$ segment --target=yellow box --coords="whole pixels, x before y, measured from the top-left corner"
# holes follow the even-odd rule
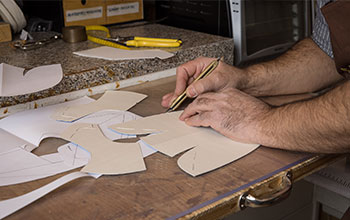
[[[143,0],[63,0],[63,4],[64,22],[65,26],[80,25],[98,25],[118,23],[130,21],[143,19]]]
[[[7,42],[12,40],[12,36],[11,29],[10,25],[8,23],[0,22],[0,42]]]

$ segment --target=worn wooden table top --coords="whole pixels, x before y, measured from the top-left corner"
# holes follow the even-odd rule
[[[268,178],[293,167],[298,167],[300,171],[309,166],[311,171],[323,165],[310,163],[310,159],[317,161],[320,156],[303,153],[291,152],[263,147],[259,147],[258,149],[241,159],[214,171],[198,177],[192,177],[180,170],[177,164],[178,156],[173,158],[157,153],[145,158],[147,170],[143,172],[125,175],[113,176],[103,176],[98,179],[86,178],[78,179],[63,186],[8,217],[8,219],[157,219],[194,218],[205,217],[205,213],[220,205],[222,200],[259,183]],[[148,98],[130,110],[142,116],[146,116],[166,111],[160,105],[161,96],[170,91],[174,88],[174,77],[171,77],[127,88],[127,90],[148,94]],[[31,191],[52,181],[65,174],[12,186],[0,187],[0,200],[11,198]],[[45,139],[35,153],[39,155],[50,152],[55,151],[57,147],[65,142],[59,139]],[[229,209],[235,210],[234,203]]]

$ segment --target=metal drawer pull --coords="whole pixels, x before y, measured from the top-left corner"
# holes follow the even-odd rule
[[[291,172],[287,172],[284,176],[280,177],[277,184],[276,183],[274,184],[280,186],[280,188],[271,193],[266,193],[267,190],[262,189],[258,190],[257,194],[260,194],[260,198],[259,196],[253,196],[253,191],[252,193],[249,191],[240,196],[239,203],[239,205],[241,210],[245,209],[247,207],[255,208],[259,207],[263,207],[273,205],[287,198],[289,195],[291,191],[292,187],[292,176]]]

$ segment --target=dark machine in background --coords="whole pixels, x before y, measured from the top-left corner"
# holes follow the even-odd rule
[[[232,37],[230,13],[229,8],[229,1],[220,1],[208,0],[204,1],[198,0],[173,0],[169,1],[157,0],[156,3],[156,13],[157,19],[164,19],[161,23],[177,27],[223,36]]]
[[[269,57],[274,57],[284,52],[300,40],[310,35],[311,31],[312,9],[312,1],[308,0],[143,0],[144,10],[144,20],[149,21],[158,21],[162,24],[233,38],[234,40],[235,65],[242,65]],[[16,0],[22,7],[24,14],[30,18],[28,26],[29,31],[40,31],[53,30],[59,32],[64,25],[62,2],[64,0]],[[102,0],[81,0],[81,5],[85,2],[105,2]],[[79,2],[79,0],[73,0]]]
[[[227,37],[233,37],[235,46],[235,63],[236,65],[268,57],[275,56],[282,53],[291,47],[298,41],[310,35],[311,31],[311,20],[310,11],[311,1],[292,0],[209,0],[205,1],[197,0],[172,0],[170,1],[156,1],[156,15],[157,19],[164,19],[161,23],[172,26],[194,30]]]
[[[22,0],[22,9],[28,20],[28,25],[26,29],[30,32],[51,31],[61,32],[61,30],[64,25],[63,10],[61,2],[62,1],[54,0],[43,1],[39,0]]]

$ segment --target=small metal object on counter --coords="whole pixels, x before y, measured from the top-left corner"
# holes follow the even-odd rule
[[[68,27],[63,27],[62,30],[63,40],[70,43],[75,43],[85,41],[87,40],[87,36],[85,27],[83,26],[66,26]]]
[[[12,45],[17,48],[21,49],[22,50],[29,50],[36,49],[54,41],[61,38],[61,34],[56,34],[52,36],[52,37],[41,40],[35,41],[30,41],[22,40],[14,41]]]

